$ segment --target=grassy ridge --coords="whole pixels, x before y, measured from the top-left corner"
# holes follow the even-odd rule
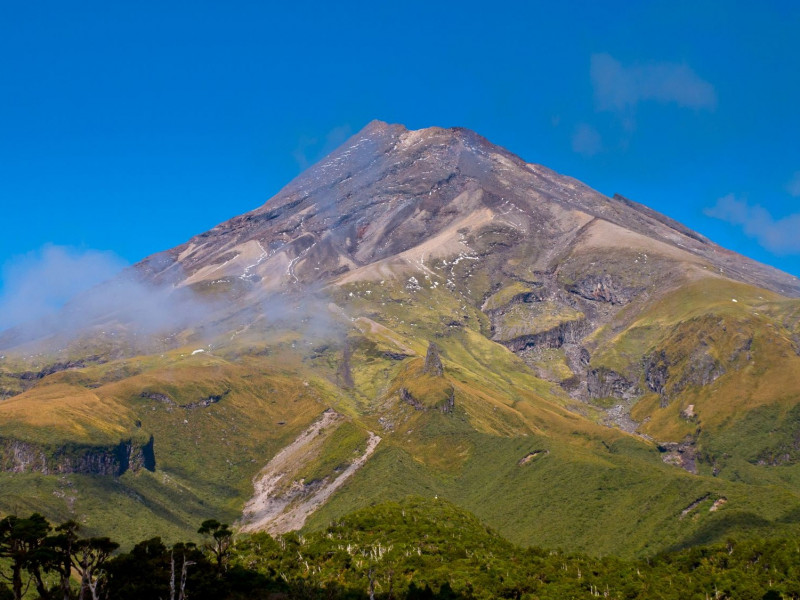
[[[800,399],[800,357],[797,352],[796,335],[798,302],[786,300],[771,292],[721,279],[707,279],[692,283],[659,299],[616,336],[606,341],[592,357],[592,366],[612,369],[638,381],[641,389],[649,393],[645,379],[647,356],[667,366],[669,377],[663,394],[647,393],[632,409],[633,418],[643,423],[639,430],[661,441],[681,441],[688,436],[694,437],[705,463],[706,472],[738,480],[736,462],[779,464],[785,454],[793,455],[798,426],[792,412]],[[764,482],[774,480],[768,470],[762,469]],[[606,334],[599,332],[596,337],[599,341]]]

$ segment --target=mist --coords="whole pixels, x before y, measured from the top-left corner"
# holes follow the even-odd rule
[[[0,332],[5,331],[6,342],[18,343],[51,336],[74,336],[89,327],[117,323],[133,334],[151,334],[162,330],[179,328],[202,319],[209,313],[210,307],[189,290],[149,284],[141,279],[137,271],[114,253],[49,245],[41,249],[10,260],[2,267],[2,291],[0,295]]]
[[[0,331],[25,325],[52,316],[72,298],[121,272],[128,264],[114,253],[94,250],[81,250],[64,246],[46,245],[40,249],[11,259],[3,265],[0,289]]]

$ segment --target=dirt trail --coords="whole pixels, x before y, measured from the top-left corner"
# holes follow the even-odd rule
[[[254,483],[254,494],[244,507],[239,526],[242,532],[266,531],[272,534],[278,534],[302,528],[308,516],[328,500],[366,461],[376,448],[382,438],[370,432],[364,453],[356,459],[334,479],[327,478],[314,484],[306,485],[294,476],[318,455],[318,451],[324,442],[344,420],[342,416],[330,409],[324,412],[322,417],[303,432],[290,444],[273,457],[257,477]]]

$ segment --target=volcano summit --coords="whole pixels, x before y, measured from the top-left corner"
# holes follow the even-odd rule
[[[78,330],[48,335],[11,331],[0,337],[0,486],[0,512],[23,505],[62,520],[73,518],[123,539],[141,537],[143,531],[179,536],[208,516],[236,521],[243,529],[275,532],[324,527],[332,519],[370,503],[412,495],[441,496],[473,512],[513,541],[632,556],[683,544],[716,540],[745,530],[767,535],[800,531],[800,280],[727,250],[661,214],[619,195],[609,198],[579,182],[523,160],[468,130],[431,128],[417,131],[374,121],[260,207],[137,264],[124,275],[75,300],[64,313],[83,315]],[[154,292],[175,316],[146,331],[137,326],[135,312],[92,300],[124,281]]]

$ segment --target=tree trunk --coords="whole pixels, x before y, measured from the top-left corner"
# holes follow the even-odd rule
[[[371,568],[368,573],[369,583],[369,600],[375,600],[374,590],[374,586],[375,578],[374,572]]]
[[[71,586],[70,583],[70,570],[68,569],[67,571],[60,574],[60,585],[63,596],[63,600],[72,600]]]
[[[97,592],[98,585],[100,581],[99,577],[98,579],[89,582],[88,586],[90,590],[92,596],[92,600],[99,600],[99,596]]]
[[[35,586],[41,600],[49,600],[50,596],[49,592],[46,587],[42,578],[40,570],[37,568],[30,568],[29,570],[33,577],[35,582]]]
[[[22,600],[23,594],[22,574],[21,573],[22,570],[21,565],[14,564],[12,568],[12,589],[15,600]]]
[[[88,584],[85,572],[81,573],[81,582],[80,587],[79,596],[78,600],[85,600],[85,592],[88,586]]]
[[[187,562],[184,554],[183,559],[181,574],[180,588],[180,592],[178,600],[185,600],[186,596],[185,593],[185,589],[187,580],[188,570],[188,566],[195,564],[192,560]]]
[[[175,600],[175,568],[174,553],[172,550],[170,553],[171,562],[170,560],[170,600]]]

